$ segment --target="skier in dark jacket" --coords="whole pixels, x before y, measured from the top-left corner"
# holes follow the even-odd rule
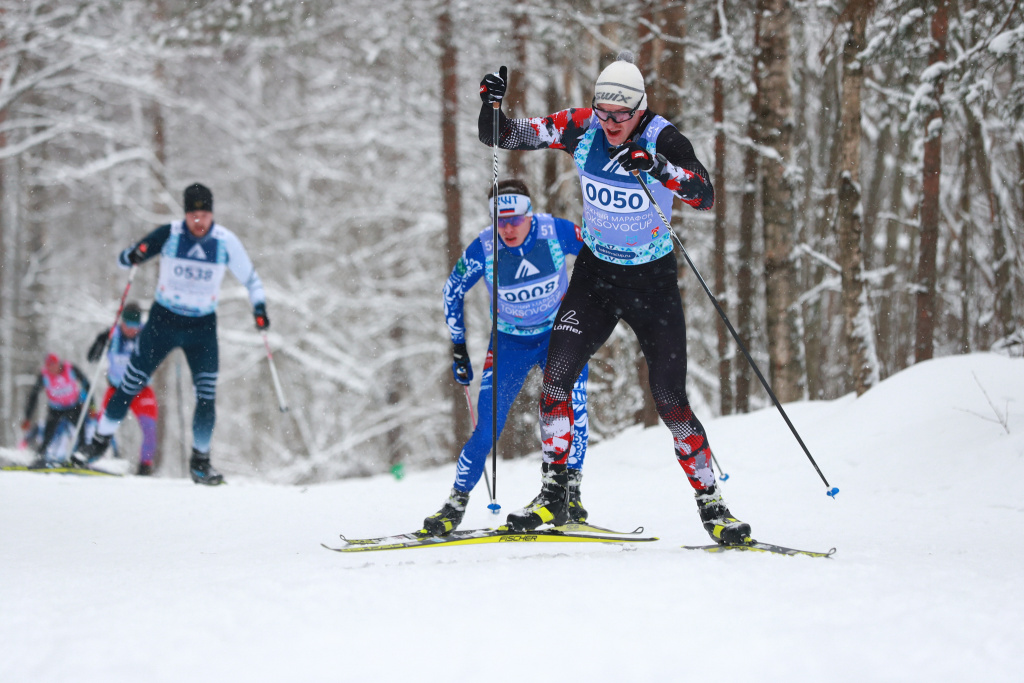
[[[598,76],[591,107],[567,109],[542,118],[510,119],[499,113],[499,147],[518,150],[559,149],[572,155],[580,179],[583,198],[583,248],[550,338],[540,409],[544,457],[541,492],[528,506],[508,516],[508,525],[515,530],[534,529],[548,518],[562,516],[567,494],[566,458],[573,421],[570,399],[572,386],[585,363],[603,344],[621,318],[635,332],[649,367],[650,384],[659,414],[674,436],[674,453],[694,490],[700,517],[707,532],[717,543],[749,543],[750,526],[733,517],[715,486],[710,447],[703,427],[692,411],[686,393],[686,332],[671,235],[632,173],[639,171],[667,218],[676,197],[698,211],[712,208],[715,196],[706,170],[695,155],[690,141],[664,118],[648,110],[643,76],[626,52]],[[493,103],[500,103],[507,87],[503,73],[485,75],[480,90],[483,103],[479,118],[479,139],[486,144],[493,145]]]
[[[160,274],[147,324],[139,336],[138,346],[131,356],[119,386],[109,401],[92,440],[75,456],[90,462],[102,455],[135,396],[147,385],[152,374],[167,355],[176,347],[182,348],[192,374],[196,400],[193,422],[193,448],[189,472],[196,483],[215,485],[223,482],[223,477],[210,463],[210,448],[215,419],[216,384],[219,366],[216,309],[222,280],[228,268],[247,288],[257,328],[261,330],[269,327],[262,284],[246,251],[236,235],[213,220],[213,194],[207,187],[197,183],[186,188],[184,194],[185,220],[162,226],[120,253],[119,264],[127,268],[161,256]]]
[[[108,387],[100,405],[105,408],[120,384],[131,357],[138,346],[140,332],[143,328],[141,307],[135,302],[130,302],[125,306],[120,322],[114,329],[112,334],[108,328],[99,333],[89,350],[87,357],[90,362],[99,361],[106,346],[108,366],[107,372]],[[139,425],[143,435],[137,474],[141,476],[147,476],[153,473],[154,461],[157,445],[158,404],[155,392],[148,384],[135,395],[129,406]]]

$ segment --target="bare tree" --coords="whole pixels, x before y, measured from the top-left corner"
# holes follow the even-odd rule
[[[737,312],[738,334],[745,347],[751,349],[756,322],[754,318],[754,239],[757,214],[757,191],[760,166],[760,154],[756,147],[758,120],[757,115],[760,109],[760,57],[755,49],[750,71],[752,84],[746,131],[746,143],[743,153],[742,187],[739,228],[737,287]],[[748,412],[750,408],[752,370],[744,357],[737,357],[736,363],[735,396],[736,411],[740,413]],[[753,27],[753,42],[755,46],[760,44],[760,15],[755,13]]]
[[[791,10],[788,0],[757,0],[757,12],[761,18],[759,51],[761,64],[758,121],[758,142],[773,153],[762,161],[762,210],[766,291],[766,313],[771,380],[779,401],[792,401],[802,398],[804,393],[804,378],[800,315],[796,302],[798,297],[794,251],[794,221],[791,164],[792,121],[789,47]]]
[[[716,69],[713,81],[713,117],[715,128],[714,153],[714,185],[716,189],[715,206],[714,252],[715,289],[718,300],[724,311],[728,312],[727,258],[726,249],[727,235],[726,210],[728,195],[726,188],[726,146],[724,76]],[[731,341],[724,326],[717,325],[718,341],[717,348],[718,356],[719,402],[721,414],[728,416],[733,410],[732,372],[729,352]],[[719,42],[723,37],[723,18],[726,14],[725,0],[719,0],[713,9],[713,38]],[[716,53],[715,62],[721,62],[723,57],[720,53]]]
[[[842,271],[842,303],[846,344],[853,387],[859,396],[878,381],[878,371],[871,320],[863,274],[860,172],[861,122],[861,92],[863,77],[863,65],[860,54],[866,45],[865,36],[867,21],[874,8],[873,0],[854,0],[848,3],[839,21],[847,25],[847,36],[843,49],[843,62],[841,116],[841,173],[838,193],[839,259]]]
[[[939,235],[943,113],[942,98],[945,80],[947,52],[946,43],[949,25],[949,0],[933,0],[934,10],[931,22],[932,49],[929,55],[929,67],[923,80],[930,86],[930,94],[922,100],[930,110],[925,119],[925,133],[920,220],[920,247],[917,274],[915,362],[932,359],[934,347],[934,334],[937,310],[936,295],[936,260]]]
[[[459,94],[457,68],[457,54],[454,42],[450,0],[442,0],[441,10],[438,16],[438,39],[440,51],[441,95],[442,99],[441,118],[441,130],[443,174],[443,195],[445,208],[447,264],[450,271],[460,257],[462,250],[461,228],[462,224],[461,193],[458,174],[458,155],[457,118],[459,103]],[[449,382],[449,391],[454,427],[452,456],[458,458],[459,446],[470,430],[470,418],[466,411],[461,409],[464,391],[457,383]]]

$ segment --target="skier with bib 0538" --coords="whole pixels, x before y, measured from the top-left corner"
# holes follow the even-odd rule
[[[210,449],[215,420],[216,384],[219,366],[216,310],[222,279],[228,269],[247,287],[257,329],[269,328],[263,286],[245,249],[236,234],[213,221],[213,194],[206,186],[196,183],[184,190],[185,220],[161,226],[119,255],[119,265],[127,268],[161,256],[159,279],[148,321],[139,336],[138,343],[125,368],[122,380],[108,403],[92,440],[75,456],[89,462],[102,455],[135,396],[146,387],[152,374],[167,355],[176,347],[183,350],[191,372],[196,398],[193,420],[193,447],[189,472],[196,483],[215,485],[223,482],[223,477],[210,463]]]
[[[41,439],[36,447],[37,459],[30,467],[44,467],[57,463],[46,463],[45,455],[62,421],[66,421],[72,431],[79,420],[89,389],[89,382],[81,370],[73,364],[61,359],[56,353],[49,353],[27,398],[22,428],[26,433],[31,427],[40,392],[45,391],[48,409]],[[79,441],[83,440],[80,434]]]
[[[448,534],[461,524],[470,493],[483,473],[491,444],[492,402],[492,348],[498,343],[497,430],[500,435],[509,411],[530,370],[535,366],[544,368],[550,334],[555,315],[569,282],[565,256],[578,254],[582,245],[578,226],[570,221],[533,211],[530,194],[524,181],[510,178],[498,183],[498,304],[497,335],[491,339],[481,381],[478,403],[479,422],[457,461],[455,483],[441,510],[425,519],[422,533],[439,536]],[[465,293],[483,277],[490,294],[494,276],[493,226],[489,226],[470,243],[452,270],[444,288],[445,315],[453,345],[453,374],[455,381],[467,386],[474,376],[466,345],[463,308]],[[587,513],[581,502],[580,479],[588,438],[586,402],[588,368],[584,364],[570,388],[574,426],[564,455],[569,499],[564,507],[543,521],[555,524],[586,521]],[[488,196],[493,216],[493,186]]]
[[[674,197],[698,211],[712,208],[715,195],[706,170],[696,156],[689,140],[664,118],[648,110],[644,79],[629,53],[623,53],[597,78],[591,107],[566,109],[542,118],[511,119],[499,113],[499,147],[518,150],[559,149],[573,156],[583,195],[583,239],[585,243],[551,333],[540,408],[544,456],[542,491],[527,507],[508,516],[509,527],[518,530],[534,529],[564,506],[567,495],[566,460],[573,420],[569,393],[584,364],[603,345],[620,319],[628,323],[637,337],[649,367],[650,386],[659,414],[673,435],[675,455],[694,490],[699,514],[706,532],[718,543],[750,543],[750,526],[731,515],[715,483],[710,450],[704,428],[693,413],[686,394],[686,346],[685,325],[670,227],[663,223],[632,172],[640,172],[666,217],[670,217]],[[493,144],[493,104],[501,102],[507,85],[504,72],[485,75],[479,88],[483,104],[478,121],[479,139],[489,146]]]
[[[123,377],[128,363],[138,344],[140,332],[143,328],[142,310],[136,302],[130,302],[125,305],[119,324],[114,329],[112,335],[110,330],[104,330],[98,334],[88,352],[87,358],[91,362],[99,361],[106,346],[108,363],[107,376],[109,384],[101,404],[104,409],[113,396]],[[157,441],[158,402],[155,393],[151,387],[147,385],[140,390],[131,401],[129,407],[138,422],[143,435],[137,472],[138,476],[150,476],[153,472]]]

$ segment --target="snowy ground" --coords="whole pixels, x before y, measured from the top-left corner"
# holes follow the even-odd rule
[[[1024,360],[975,354],[924,363],[893,377],[861,398],[788,405],[787,410],[839,497],[833,502],[774,409],[706,423],[720,462],[732,477],[722,486],[734,513],[751,523],[757,539],[838,553],[831,560],[746,554],[711,555],[678,547],[707,541],[664,428],[630,431],[588,453],[583,492],[593,522],[626,529],[642,524],[661,541],[630,548],[591,545],[471,546],[345,555],[322,550],[320,541],[410,531],[440,505],[451,483],[453,468],[301,488],[234,480],[213,490],[175,479],[97,478],[0,472],[0,682],[59,681],[666,681],[1018,681],[1024,660]],[[528,501],[539,488],[539,456],[499,467],[499,500],[507,511]],[[471,505],[464,528],[494,525],[482,486]]]

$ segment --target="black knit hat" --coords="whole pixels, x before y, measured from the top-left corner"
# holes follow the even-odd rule
[[[210,189],[199,183],[194,183],[186,188],[184,192],[184,208],[186,213],[193,211],[213,211],[213,195]]]
[[[141,324],[142,311],[139,305],[134,302],[130,302],[125,305],[122,315],[123,322],[131,326],[136,326]]]

